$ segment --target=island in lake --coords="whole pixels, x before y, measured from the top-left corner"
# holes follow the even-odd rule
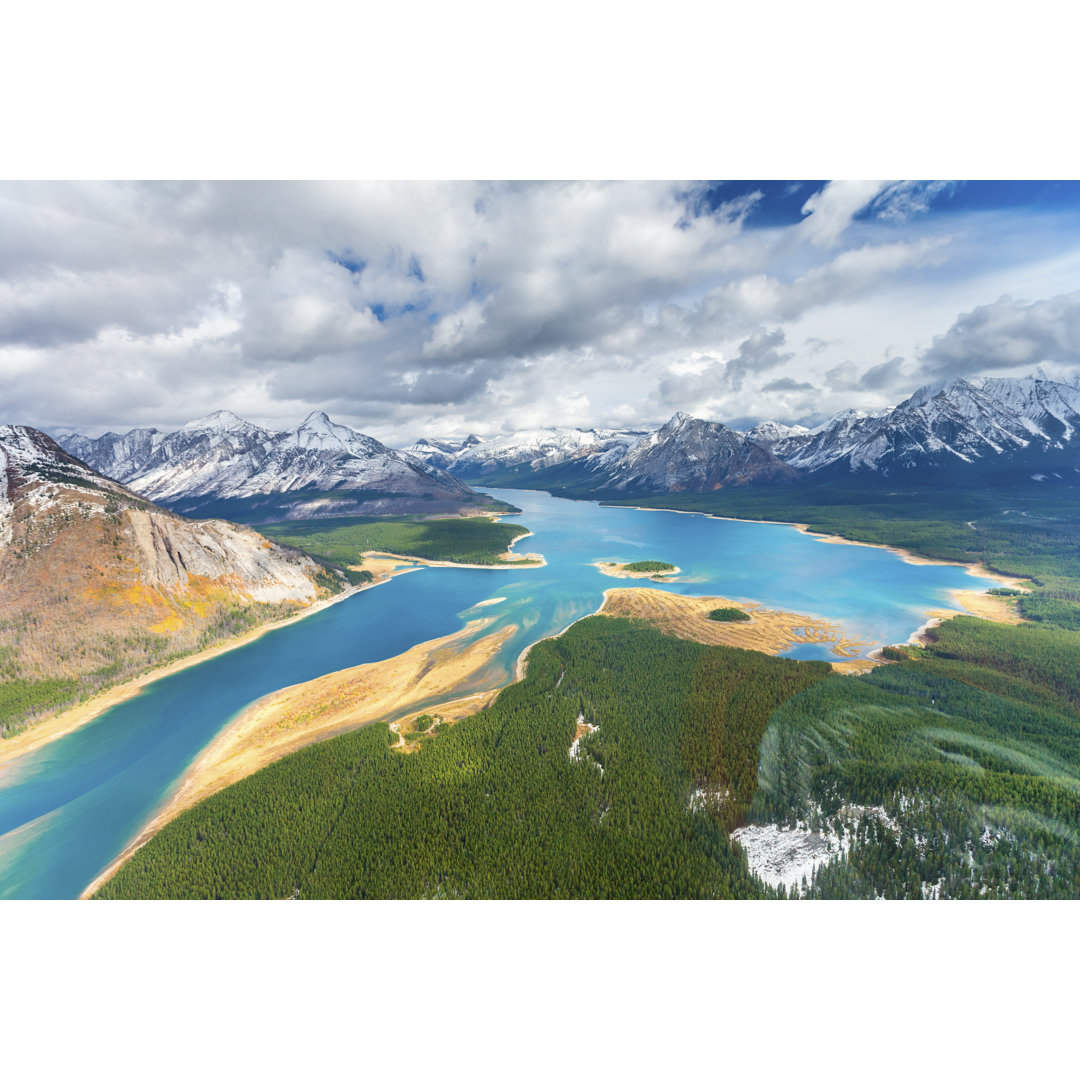
[[[680,568],[669,562],[653,560],[644,560],[628,563],[606,562],[596,562],[592,564],[605,574],[612,577],[621,578],[660,580],[664,577],[680,574]]]

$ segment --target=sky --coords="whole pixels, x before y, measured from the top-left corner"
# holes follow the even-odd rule
[[[0,183],[0,364],[5,422],[94,433],[149,425],[168,430],[222,407],[270,428],[286,429],[317,408],[394,446],[427,437],[488,436],[541,425],[653,428],[679,410],[742,428],[766,419],[812,425],[845,408],[876,409],[897,403],[922,384],[944,378],[1027,374],[1039,368],[1054,379],[1080,376],[1080,183],[956,181],[464,182]]]

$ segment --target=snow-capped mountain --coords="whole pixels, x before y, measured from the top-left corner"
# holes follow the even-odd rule
[[[0,551],[11,543],[15,526],[19,521],[30,521],[33,533],[33,520],[39,511],[64,498],[76,498],[81,494],[88,494],[86,514],[104,513],[103,507],[108,500],[126,499],[129,494],[122,485],[96,473],[82,462],[68,454],[49,436],[33,428],[19,425],[0,425]],[[134,499],[141,506],[144,500]]]
[[[479,479],[486,475],[505,470],[518,469],[535,472],[571,461],[603,454],[616,449],[624,451],[644,436],[642,431],[566,428],[552,427],[526,430],[485,440],[472,434],[459,444],[423,439],[406,448],[408,452],[440,466],[462,478]]]
[[[256,426],[227,411],[219,411],[166,433],[151,429],[135,429],[122,436],[111,432],[95,439],[79,435],[60,436],[60,441],[72,453],[100,471],[129,485],[136,493],[191,512],[222,500],[254,500],[268,516],[305,517],[363,513],[453,512],[463,506],[486,501],[455,476],[413,455],[390,449],[373,438],[330,420],[324,412],[313,412],[298,428],[280,433]]]
[[[991,378],[982,380],[980,388],[982,392],[1035,425],[1036,430],[1059,445],[1071,442],[1080,424],[1080,387],[1056,382],[1044,378],[1028,377],[1019,379]]]
[[[593,468],[598,490],[639,491],[707,491],[750,484],[789,483],[798,480],[799,474],[764,448],[733,429],[679,412],[658,430],[645,436],[617,455],[605,455]]]
[[[809,433],[810,429],[800,425],[789,425],[769,420],[760,423],[743,433],[747,438],[771,451],[778,444],[786,440],[803,436]]]
[[[837,414],[824,423],[801,434],[797,433],[783,437],[770,444],[765,444],[777,456],[794,467],[812,472],[841,458],[864,439],[870,431],[876,430],[877,422],[891,410],[871,414],[857,409],[847,409]]]
[[[872,415],[848,409],[804,435],[783,438],[770,445],[773,452],[794,467],[811,473],[827,469],[843,472],[875,471],[886,474],[928,467],[936,470],[979,463],[1027,462],[1041,460],[1050,452],[1066,450],[1080,426],[1080,389],[1040,378],[983,380],[980,387],[961,378],[923,386],[897,407]]]

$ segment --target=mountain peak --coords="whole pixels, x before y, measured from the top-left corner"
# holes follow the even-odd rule
[[[254,426],[229,410],[224,409],[215,411],[205,416],[188,422],[183,425],[181,430],[225,430],[246,429]]]
[[[698,419],[683,411],[677,411],[662,428],[670,430],[677,428],[688,423],[694,422]]]
[[[340,426],[333,423],[326,412],[320,410],[316,410],[311,412],[299,426],[298,430],[321,431],[329,433],[333,433],[334,429]]]
[[[958,391],[965,394],[976,391],[976,387],[963,378],[944,378],[935,382],[919,388],[904,402],[897,406],[898,410],[918,408],[942,394],[949,396]]]

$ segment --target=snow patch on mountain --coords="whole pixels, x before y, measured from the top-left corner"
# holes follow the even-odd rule
[[[223,499],[306,491],[364,491],[453,500],[474,495],[467,485],[437,466],[389,448],[369,436],[332,421],[325,412],[314,411],[296,429],[277,433],[250,423],[226,410],[220,410],[166,434],[153,429],[135,429],[122,436],[111,432],[94,440],[80,435],[60,436],[61,444],[101,473],[114,477],[146,497],[165,502],[201,497]]]

